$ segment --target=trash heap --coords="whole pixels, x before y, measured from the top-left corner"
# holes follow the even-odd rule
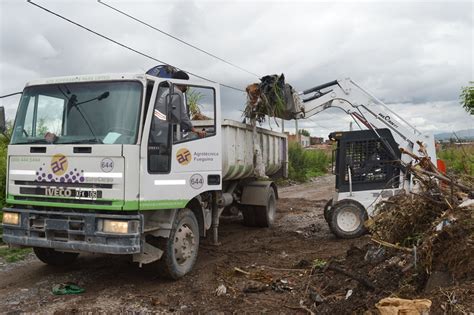
[[[417,163],[404,166],[414,177],[418,187],[416,192],[396,195],[379,204],[375,216],[365,223],[371,233],[369,243],[362,247],[354,247],[348,250],[345,257],[337,257],[312,271],[313,275],[307,291],[322,297],[323,302],[318,302],[309,294],[303,304],[315,313],[360,313],[368,311],[368,314],[422,314],[427,313],[466,314],[474,310],[474,200],[472,181],[463,181],[460,177],[448,176],[439,172],[430,161],[421,146],[421,157],[411,154]]]
[[[380,241],[402,248],[406,251],[411,249],[416,256],[417,263],[422,269],[417,271],[424,272],[428,276],[434,271],[448,271],[456,281],[468,277],[474,279],[474,224],[474,189],[469,182],[465,183],[456,177],[449,177],[439,172],[426,156],[428,156],[420,144],[421,157],[410,154],[418,163],[414,165],[407,165],[408,170],[415,178],[419,186],[418,192],[394,196],[381,203],[373,220],[368,223],[374,241]]]
[[[247,97],[247,104],[243,114],[246,118],[253,119],[260,123],[264,122],[266,116],[288,120],[295,119],[298,114],[302,112],[302,107],[301,102],[297,94],[291,85],[285,83],[285,78],[283,74],[279,75],[268,75],[261,78],[261,82],[252,84],[246,87]]]

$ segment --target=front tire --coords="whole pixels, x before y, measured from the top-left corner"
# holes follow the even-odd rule
[[[330,220],[329,225],[332,232],[338,237],[348,239],[356,238],[361,236],[367,232],[364,222],[369,218],[364,207],[356,201],[349,199],[345,199],[338,202],[331,207],[330,213]]]
[[[330,199],[326,204],[324,207],[324,213],[323,211],[325,221],[329,224],[331,219],[331,212],[333,201],[333,199]]]
[[[169,238],[164,240],[164,245],[162,249],[164,251],[163,255],[158,263],[160,274],[165,278],[173,280],[176,280],[182,277],[191,271],[194,266],[197,259],[199,244],[199,228],[197,220],[193,212],[188,209],[181,209],[177,214],[175,219],[173,225]]]
[[[37,258],[44,263],[49,265],[58,266],[68,265],[74,262],[79,255],[79,253],[62,252],[54,250],[55,249],[50,248],[34,247],[33,250]]]

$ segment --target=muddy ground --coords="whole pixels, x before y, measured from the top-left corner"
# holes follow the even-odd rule
[[[141,269],[127,257],[96,255],[81,255],[73,265],[61,269],[44,265],[32,255],[22,262],[11,264],[0,262],[0,313],[33,312],[67,314],[78,312],[139,312],[228,313],[294,313],[307,314],[306,308],[318,298],[311,289],[314,283],[310,275],[312,268],[320,262],[328,261],[331,257],[344,256],[349,249],[355,246],[362,248],[369,242],[368,236],[353,240],[336,239],[330,232],[323,217],[323,206],[332,195],[334,187],[333,176],[323,176],[310,183],[280,188],[276,226],[270,229],[245,228],[238,218],[229,218],[221,221],[220,234],[221,247],[201,244],[197,263],[193,271],[181,280],[174,282],[160,279],[152,265]],[[53,285],[72,282],[86,289],[85,294],[55,297],[51,292]],[[340,288],[334,288],[334,292],[345,292],[349,282],[340,277]],[[223,284],[227,293],[218,296],[215,290]],[[344,294],[336,293],[330,298],[345,300]],[[320,307],[320,313],[332,313],[330,307]]]

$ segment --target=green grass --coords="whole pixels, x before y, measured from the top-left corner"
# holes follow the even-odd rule
[[[6,262],[11,263],[23,260],[26,256],[32,252],[32,248],[14,248],[2,247],[4,248],[0,248],[0,257],[4,259]]]
[[[290,179],[303,182],[308,180],[313,177],[320,176],[327,173],[328,167],[330,162],[330,158],[327,152],[320,150],[310,150],[304,149],[297,143],[293,142],[289,144],[289,177]]]
[[[465,175],[474,176],[474,145],[463,145],[449,144],[444,146],[441,150],[437,152],[437,157],[443,160],[446,164],[448,173],[461,174]]]

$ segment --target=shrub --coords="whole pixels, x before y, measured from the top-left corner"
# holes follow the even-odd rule
[[[293,143],[289,143],[289,178],[293,180],[302,181],[306,181],[312,177],[320,176],[326,173],[329,165],[330,159],[328,155],[325,151],[319,150],[303,149],[300,144],[292,142]]]

